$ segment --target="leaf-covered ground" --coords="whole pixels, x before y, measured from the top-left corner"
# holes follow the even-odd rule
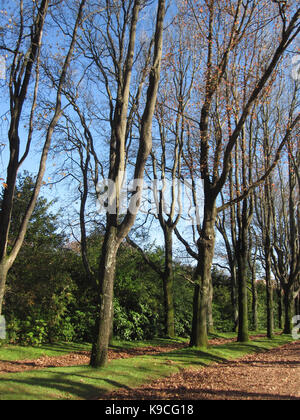
[[[123,399],[150,400],[168,399],[173,400],[179,399],[200,400],[218,399],[223,400],[238,400],[243,399],[258,400],[262,399],[281,400],[300,400],[300,341],[261,353],[248,355],[236,361],[217,363],[199,370],[186,370],[182,372],[135,389],[121,389],[105,396],[106,399],[117,400]]]

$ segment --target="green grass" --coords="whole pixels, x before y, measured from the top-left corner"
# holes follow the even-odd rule
[[[110,346],[111,348],[116,349],[126,349],[139,348],[151,346],[160,346],[162,347],[170,345],[174,345],[182,343],[188,343],[189,339],[177,337],[172,339],[170,338],[157,338],[149,340],[141,341],[134,341],[128,342],[130,341],[117,340],[113,340]]]
[[[4,361],[31,360],[37,359],[44,356],[52,357],[53,356],[60,356],[62,355],[80,351],[88,351],[92,348],[90,344],[82,343],[57,343],[53,344],[45,344],[38,347],[26,346],[4,345],[0,347],[0,360]]]
[[[46,344],[37,347],[27,346],[5,345],[0,346],[0,360],[12,361],[23,360],[33,360],[45,356],[51,357],[60,356],[74,352],[85,351],[91,351],[91,345],[87,343],[62,343]],[[113,340],[113,341],[110,347],[116,350],[137,348],[151,346],[165,346],[178,343],[188,343],[188,339],[179,337],[173,339],[159,338],[143,341],[127,341]],[[228,339],[236,337],[236,333],[232,332],[222,333],[211,334],[209,338],[226,338]],[[253,335],[266,333],[263,331],[250,332]]]
[[[44,356],[52,357],[53,356],[60,356],[74,352],[85,351],[91,351],[91,344],[85,343],[62,343],[49,344],[45,344],[37,347],[27,346],[6,345],[0,346],[0,360],[5,361],[30,360],[34,360]],[[151,346],[165,346],[171,344],[186,342],[187,339],[178,338],[174,339],[168,339],[158,338],[153,340],[143,341],[134,341],[130,342],[126,341],[114,340],[113,341],[110,347],[115,350],[120,349],[128,349]]]
[[[246,354],[265,351],[292,341],[290,336],[280,335],[271,340],[264,338],[244,344],[234,342],[212,347],[208,349],[186,348],[175,351],[154,356],[144,356],[127,359],[112,360],[106,368],[98,370],[85,366],[80,366],[60,368],[52,368],[35,371],[0,375],[0,400],[56,400],[63,399],[84,400],[99,397],[105,398],[105,393],[121,387],[135,387],[156,379],[167,376],[186,368],[199,369],[214,362],[221,362],[239,358]],[[136,347],[137,343],[133,343],[132,347]],[[50,348],[42,351],[51,351]],[[61,350],[57,348],[53,352]],[[120,346],[120,342],[115,343]]]

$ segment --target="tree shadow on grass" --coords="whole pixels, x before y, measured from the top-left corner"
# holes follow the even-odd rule
[[[247,354],[263,353],[271,349],[267,346],[262,346],[261,342],[257,346],[255,342],[241,343],[235,342],[209,347],[208,349],[191,347],[186,348],[167,353],[163,353],[155,356],[159,361],[165,359],[167,363],[168,361],[180,364],[184,367],[206,366],[212,363],[228,363],[229,361],[236,360]]]
[[[213,354],[210,352],[203,349],[193,348],[187,348],[179,351],[171,352],[163,354],[158,355],[155,357],[159,360],[166,359],[166,362],[177,363],[186,367],[191,366],[205,366],[211,363],[222,363],[228,360],[224,357]]]
[[[127,389],[131,389],[128,383],[134,386],[139,386],[153,376],[158,377],[162,366],[159,362],[155,368],[150,364],[146,367],[144,363],[140,365],[124,366],[124,369],[119,372],[114,371],[115,368],[114,363],[110,363],[106,368],[100,369],[94,369],[88,366],[81,366],[80,370],[73,372],[66,369],[63,372],[58,368],[27,372],[0,376],[0,400],[7,399],[15,400],[22,399],[44,400],[71,399],[82,399],[87,400],[105,397],[105,395],[118,388]],[[131,359],[133,362],[138,360]]]
[[[235,342],[228,344],[223,344],[216,346],[212,346],[213,349],[217,349],[219,351],[224,351],[225,354],[229,352],[231,353],[233,357],[234,357],[236,353],[237,355],[242,354],[247,355],[245,354],[256,353],[261,353],[270,350],[270,347],[266,346],[262,346],[262,344],[260,341],[259,345],[256,345],[255,342],[250,342],[244,343]]]
[[[91,345],[87,343],[56,343],[52,344],[43,344],[41,348],[41,350],[43,350],[60,353],[67,354],[74,352],[88,351],[91,349]]]
[[[188,344],[188,341],[183,339],[173,338],[157,338],[147,341],[147,340],[142,342],[138,341],[134,342],[125,342],[125,341],[120,344],[115,344],[113,343],[109,345],[109,348],[113,350],[128,351],[135,351],[140,349],[141,348],[149,348],[149,350],[156,347],[156,346],[168,348],[168,347],[176,345],[180,346],[181,345],[183,346]]]
[[[92,378],[93,382],[96,382],[96,378],[87,375],[65,374],[67,373],[58,374],[55,372],[47,371],[51,375],[48,377],[8,378],[3,377],[2,380],[5,381],[5,386],[6,390],[4,392],[0,390],[0,400],[7,399],[16,399],[51,400],[63,399],[61,400],[74,399],[81,399],[85,400],[90,399],[94,399],[100,395],[105,395],[109,390],[103,387],[86,382],[86,380]],[[125,384],[111,379],[101,377],[98,379],[110,385],[110,391],[114,388],[124,388],[129,389]]]

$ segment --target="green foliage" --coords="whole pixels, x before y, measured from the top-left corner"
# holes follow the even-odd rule
[[[230,280],[224,275],[220,273],[214,269],[212,273],[213,291],[213,308],[212,306],[213,313],[214,329],[219,332],[224,332],[233,331],[234,326],[232,304],[231,299]]]
[[[161,287],[160,280],[153,270],[143,263],[141,257],[138,252],[123,244],[119,251],[116,278],[114,308],[115,312],[114,323],[114,335],[120,339],[141,340],[153,338],[161,334],[160,325],[162,319],[163,311],[159,310],[161,303]]]
[[[232,331],[234,326],[232,314],[232,306],[229,286],[225,280],[223,284],[218,283],[214,285],[213,310],[213,314],[214,326],[215,330],[221,332],[225,332]]]
[[[86,309],[76,310],[75,311],[69,310],[70,316],[70,321],[72,325],[74,334],[73,341],[76,342],[92,342],[92,331],[93,331],[96,308],[95,306],[93,307],[87,307]]]
[[[47,248],[52,250],[57,248],[63,246],[65,239],[63,235],[57,233],[58,218],[59,214],[53,215],[49,210],[54,203],[54,201],[50,202],[43,197],[39,197],[36,204],[33,214],[30,220],[25,239],[25,245],[22,250],[22,251],[26,250],[29,246],[37,253],[41,247],[44,252]],[[10,232],[10,243],[14,240],[17,234],[26,209],[30,201],[34,185],[34,180],[26,170],[22,175],[19,175],[17,182],[14,198],[13,215],[12,213]]]
[[[184,267],[177,263],[174,268],[174,297],[175,319],[175,332],[178,337],[189,337],[191,329],[193,308],[192,310],[193,303],[193,299],[194,289],[193,285],[184,278],[183,274],[191,271],[191,266]]]
[[[115,291],[116,302],[115,307],[114,332],[118,338],[123,339],[130,336],[130,339],[150,339],[156,337],[162,337],[165,331],[164,324],[163,289],[162,280],[157,273],[144,262],[140,254],[136,251],[125,245],[120,248],[117,271]],[[177,336],[186,337],[190,334],[192,315],[193,286],[183,278],[182,273],[186,268],[182,267],[179,263],[175,263],[174,276],[174,295],[175,317],[175,328]],[[162,250],[158,248],[157,250],[151,252],[151,257],[152,261],[164,263]]]
[[[114,299],[114,337],[118,339],[122,339],[131,341],[136,340],[140,340],[149,339],[156,335],[157,329],[156,325],[159,317],[157,314],[153,314],[151,308],[146,305],[140,304],[138,310],[139,311],[128,310],[120,305],[117,299]]]
[[[47,322],[42,319],[38,319],[28,316],[25,320],[11,319],[7,326],[7,331],[10,338],[10,342],[17,343],[21,343],[24,345],[38,346],[42,344],[47,341]]]
[[[39,345],[46,342],[52,342],[56,340],[71,340],[75,337],[68,313],[68,307],[74,299],[75,284],[71,278],[69,268],[72,263],[73,256],[64,247],[64,236],[57,233],[58,223],[58,216],[50,213],[49,210],[51,203],[40,197],[30,222],[24,244],[9,275],[5,300],[4,313],[7,321],[9,342],[29,345]],[[14,211],[12,217],[12,226],[10,242],[14,240],[25,209],[29,202],[34,180],[26,173],[23,177],[19,177],[19,181],[16,190]]]
[[[257,290],[258,300],[257,304],[258,320],[258,328],[261,329],[266,329],[267,327],[267,320],[266,299],[267,301],[266,294],[266,286],[264,282],[260,281],[261,282],[257,282]],[[274,288],[273,293],[273,303],[274,319],[275,321],[274,326],[278,325],[278,301],[276,293],[276,291]]]

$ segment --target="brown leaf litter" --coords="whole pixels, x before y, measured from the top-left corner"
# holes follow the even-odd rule
[[[289,344],[261,353],[248,355],[235,361],[214,364],[198,370],[186,370],[182,372],[135,389],[120,389],[104,397],[109,400],[209,400],[300,400],[300,341]]]

